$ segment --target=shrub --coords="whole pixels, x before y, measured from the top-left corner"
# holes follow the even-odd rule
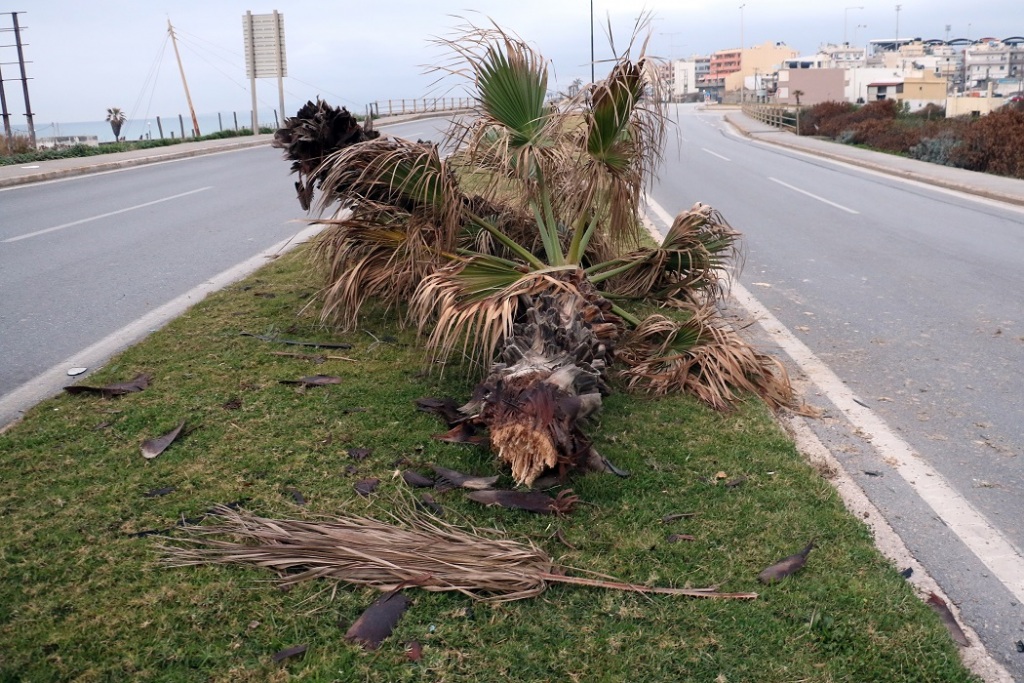
[[[832,123],[855,110],[855,105],[845,102],[827,101],[802,110],[800,131],[801,135],[821,135],[829,137],[834,137],[839,133],[839,129],[833,129]]]
[[[944,133],[936,137],[930,137],[922,138],[919,143],[910,148],[909,154],[912,158],[927,162],[950,166],[954,165],[951,159],[953,151],[962,143],[952,135]]]
[[[1020,178],[1024,178],[1024,111],[1013,108],[1002,108],[985,116],[971,120],[962,132],[962,143],[951,154],[952,165],[977,171]]]
[[[32,151],[31,142],[29,136],[19,135],[13,135],[9,143],[5,136],[0,136],[0,156],[9,156],[19,154],[23,154]]]

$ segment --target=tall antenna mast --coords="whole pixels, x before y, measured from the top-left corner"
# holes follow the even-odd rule
[[[192,121],[195,136],[198,137],[201,135],[196,115],[194,110],[180,56],[173,27],[168,17],[168,30],[172,43],[179,68]]]

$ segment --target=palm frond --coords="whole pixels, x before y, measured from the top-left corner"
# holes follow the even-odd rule
[[[478,600],[501,602],[537,597],[553,582],[619,590],[714,599],[755,599],[757,593],[721,593],[711,588],[676,588],[626,584],[589,572],[590,576],[567,575],[571,568],[556,566],[545,552],[530,541],[520,542],[506,537],[496,530],[464,529],[435,518],[411,513],[401,517],[393,514],[391,522],[360,516],[341,516],[313,521],[265,518],[246,511],[237,511],[222,506],[214,510],[220,521],[215,525],[182,527],[184,538],[175,538],[178,545],[162,546],[165,566],[176,567],[210,564],[229,564],[262,567],[279,573],[283,586],[320,578],[391,591],[412,587],[435,592],[458,592]]]
[[[666,299],[678,297],[691,301],[720,299],[726,293],[728,276],[739,269],[739,235],[718,212],[707,205],[697,203],[689,210],[678,214],[659,248],[637,251],[591,269],[592,278],[598,283],[607,280],[606,291],[626,297]]]
[[[558,269],[525,272],[525,268],[514,267],[490,257],[476,256],[448,266],[424,278],[412,299],[410,314],[418,323],[420,333],[425,334],[428,327],[433,323],[426,345],[434,360],[444,364],[460,346],[463,355],[472,362],[487,363],[493,358],[500,343],[509,336],[519,313],[520,297],[531,297],[547,291],[564,290],[570,286],[557,277]]]
[[[658,395],[676,392],[689,393],[716,410],[730,410],[748,392],[759,397],[774,409],[782,407],[794,408],[799,407],[784,366],[772,357],[758,352],[733,329],[722,321],[712,306],[692,309],[692,316],[682,323],[659,315],[651,315],[627,335],[619,349],[618,358],[629,366],[620,373],[631,389],[640,389]]]

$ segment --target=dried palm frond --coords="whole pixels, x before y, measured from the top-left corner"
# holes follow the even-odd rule
[[[524,268],[490,257],[476,256],[450,265],[424,278],[412,299],[410,306],[410,316],[419,322],[419,330],[422,335],[431,321],[436,321],[426,343],[435,360],[445,362],[459,347],[472,362],[488,362],[493,358],[500,342],[509,336],[518,313],[520,297],[531,297],[547,291],[572,289],[558,276],[560,269],[549,269],[526,273]]]
[[[371,124],[364,127],[344,108],[332,107],[318,97],[316,102],[309,101],[292,117],[285,119],[282,127],[274,133],[273,147],[284,149],[286,158],[293,161],[291,171],[298,174],[298,180],[295,184],[301,206],[305,211],[310,209],[315,189],[324,179],[327,171],[322,165],[325,158],[343,147],[378,138],[380,133],[372,130]]]
[[[317,521],[266,519],[246,511],[221,508],[214,509],[220,521],[212,526],[183,526],[185,546],[163,546],[165,565],[173,567],[207,564],[235,564],[263,567],[277,572],[285,585],[322,578],[389,591],[415,586],[433,592],[455,591],[479,600],[510,601],[539,596],[550,583],[569,583],[633,591],[707,598],[753,599],[757,593],[718,593],[713,590],[652,587],[565,575],[544,551],[532,543],[522,543],[507,538],[495,531],[467,530],[417,513],[390,523],[363,516],[343,516]],[[223,540],[224,535],[238,540]]]
[[[758,352],[719,317],[714,307],[694,308],[692,317],[684,322],[677,322],[660,315],[651,315],[627,335],[619,349],[618,358],[629,366],[619,374],[627,380],[629,388],[639,387],[657,395],[680,391],[691,394],[715,409],[729,411],[741,398],[741,392],[750,392],[762,399],[772,408],[797,408],[798,404],[784,366],[775,358]]]

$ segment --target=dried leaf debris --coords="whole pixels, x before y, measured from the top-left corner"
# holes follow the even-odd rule
[[[182,421],[178,426],[169,432],[161,436],[143,441],[141,445],[142,456],[147,459],[153,459],[160,455],[178,438],[185,426],[186,422]]]
[[[142,391],[148,387],[153,376],[145,373],[139,373],[131,380],[126,382],[116,383],[100,387],[96,387],[83,385],[75,385],[64,387],[64,391],[72,395],[92,393],[101,395],[106,398],[110,398]]]
[[[280,575],[282,586],[324,577],[355,585],[366,585],[388,592],[414,586],[429,591],[456,591],[480,600],[509,601],[535,597],[543,593],[549,583],[564,583],[636,592],[725,599],[754,599],[757,593],[724,593],[709,589],[655,587],[570,575],[568,568],[557,566],[543,550],[531,543],[518,542],[493,531],[484,532],[464,529],[410,511],[405,519],[395,516],[392,523],[366,517],[346,516],[316,521],[268,519],[243,510],[216,508],[217,524],[183,527],[184,538],[174,539],[185,545],[163,546],[167,566],[185,566],[218,563],[267,567]]]
[[[761,572],[757,578],[763,583],[770,584],[781,580],[797,572],[805,565],[809,552],[816,547],[813,539],[798,553],[791,555],[768,567]]]
[[[345,634],[345,640],[358,643],[365,649],[370,650],[376,650],[385,639],[390,636],[402,615],[409,606],[409,599],[400,591],[392,591],[376,599],[351,626]]]

